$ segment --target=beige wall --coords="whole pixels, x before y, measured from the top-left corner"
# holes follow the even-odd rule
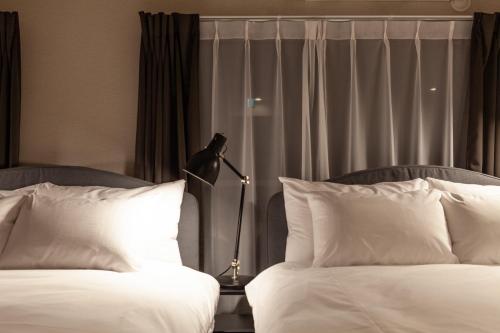
[[[131,174],[133,169],[137,99],[138,65],[140,35],[138,11],[162,11],[197,12],[203,15],[381,15],[457,15],[447,3],[407,4],[402,3],[350,1],[336,2],[307,2],[303,0],[135,0],[0,0],[0,10],[15,10],[19,12],[21,24],[23,86],[21,128],[21,162],[28,163],[82,165]],[[500,0],[473,0],[473,11],[500,11]]]

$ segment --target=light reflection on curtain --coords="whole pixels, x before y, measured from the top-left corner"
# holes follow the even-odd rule
[[[238,21],[201,22],[200,87],[203,142],[208,142],[215,131],[227,135],[229,145],[226,157],[252,179],[245,208],[241,254],[243,274],[253,273],[266,262],[257,245],[266,240],[265,220],[267,203],[271,195],[281,189],[277,176],[284,176],[320,180],[357,170],[399,164],[430,164],[456,166],[464,166],[464,113],[466,108],[471,21],[292,21],[282,20],[260,22]],[[228,170],[223,170],[216,188],[205,192],[210,199],[204,208],[206,220],[205,251],[207,271],[215,273],[224,269],[230,262],[237,217],[239,182]]]

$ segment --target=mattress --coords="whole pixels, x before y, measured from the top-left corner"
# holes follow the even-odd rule
[[[170,265],[159,272],[122,273],[93,270],[6,270],[0,271],[0,333],[98,333],[133,332],[164,333],[173,332],[192,333],[211,332],[219,294],[219,287],[215,279],[206,274],[179,265]]]
[[[302,333],[306,332],[317,333],[391,333],[396,332],[435,333],[500,332],[500,266],[448,265],[390,266],[370,266],[319,268],[309,268],[289,263],[283,263],[271,267],[254,279],[246,288],[247,297],[252,308],[257,333]]]

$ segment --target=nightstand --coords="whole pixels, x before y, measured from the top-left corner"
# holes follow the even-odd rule
[[[215,316],[215,326],[214,333],[244,333],[255,332],[254,327],[252,314],[219,314]],[[249,283],[253,278],[252,276],[241,276],[240,284],[236,286],[227,286],[223,281],[220,287],[220,296],[245,296],[245,285]]]

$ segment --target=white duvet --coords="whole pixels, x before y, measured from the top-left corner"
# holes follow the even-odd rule
[[[283,263],[274,266],[263,272],[246,287],[247,297],[252,308],[257,333],[391,333],[395,332],[446,333],[488,332],[495,333],[500,332],[500,266],[448,265],[394,266],[371,266],[320,268],[302,268],[298,265]]]
[[[202,333],[211,332],[213,328],[213,321],[218,299],[219,287],[215,279],[207,275],[188,268],[176,265],[171,265],[156,273],[121,273],[93,270],[0,270],[0,333],[7,333],[160,333]]]

